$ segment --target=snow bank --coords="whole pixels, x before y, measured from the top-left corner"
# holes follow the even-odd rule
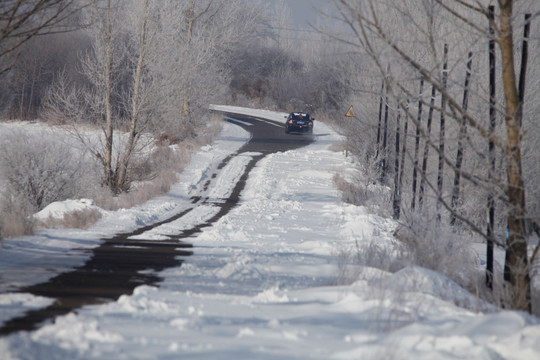
[[[38,213],[34,214],[34,219],[45,222],[50,218],[57,219],[63,219],[65,214],[71,213],[75,211],[92,210],[96,210],[100,211],[101,209],[95,205],[93,200],[89,199],[79,199],[75,200],[69,199],[67,200],[51,203]]]

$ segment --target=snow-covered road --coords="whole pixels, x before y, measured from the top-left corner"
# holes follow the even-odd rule
[[[242,193],[240,203],[226,215],[191,239],[194,255],[184,258],[181,266],[161,271],[159,286],[138,286],[132,295],[123,295],[116,302],[85,307],[63,316],[33,332],[23,332],[0,338],[0,359],[385,359],[540,359],[540,324],[537,318],[517,312],[477,313],[478,300],[441,275],[418,267],[408,267],[394,273],[368,267],[360,268],[358,280],[351,285],[334,285],[338,274],[338,255],[342,250],[369,243],[388,248],[394,247],[393,222],[368,213],[365,208],[341,203],[333,182],[334,174],[349,172],[350,162],[340,153],[329,150],[329,145],[341,138],[323,123],[315,124],[315,142],[303,148],[267,155],[253,169]],[[188,204],[212,174],[215,166],[246,142],[249,135],[238,126],[227,124],[220,140],[200,151],[169,194],[135,209],[111,213],[88,231],[52,230],[30,237],[5,241],[0,252],[0,270],[29,266],[50,251],[58,259],[75,247],[93,247],[106,234],[129,231],[166,218]],[[46,306],[50,300],[29,295],[4,292],[15,284],[29,284],[48,278],[51,274],[21,277],[1,277],[0,321],[5,321],[28,309]],[[179,220],[151,230],[143,235],[146,240],[162,240],[164,236],[201,223],[215,208],[209,204],[197,208]],[[248,153],[230,162],[208,190],[209,197],[222,200],[229,193],[235,177],[256,153]],[[248,109],[226,108],[231,111],[281,121],[284,114]],[[50,273],[77,265],[77,259],[57,266]],[[468,304],[467,310],[455,304]]]

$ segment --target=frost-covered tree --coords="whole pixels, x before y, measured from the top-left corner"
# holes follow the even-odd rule
[[[158,27],[156,2],[149,0],[135,2],[129,6],[124,2],[114,2],[108,1],[95,1],[87,10],[85,14],[88,22],[94,24],[90,31],[92,38],[92,49],[81,57],[81,71],[87,83],[75,83],[65,76],[61,76],[58,82],[51,90],[48,105],[48,117],[61,118],[65,122],[76,123],[81,121],[90,122],[100,126],[104,135],[98,142],[85,136],[74,127],[76,133],[90,151],[99,161],[103,168],[103,184],[116,194],[129,190],[131,182],[129,168],[133,155],[144,145],[140,140],[153,116],[153,107],[159,107],[158,103],[153,102],[159,85],[148,65],[155,55],[156,41]],[[118,137],[115,133],[122,126],[127,128],[127,134]]]
[[[93,25],[87,30],[92,39],[92,49],[81,57],[81,70],[86,82],[76,82],[65,76],[60,76],[58,82],[51,90],[48,105],[48,117],[71,123],[81,121],[89,122],[101,126],[103,134],[99,142],[85,137],[80,131],[75,131],[103,166],[103,184],[116,194],[130,190],[132,179],[130,168],[134,156],[142,152],[147,145],[151,133],[176,142],[188,137],[196,137],[199,131],[204,128],[204,115],[208,110],[209,103],[223,95],[228,85],[229,78],[224,64],[231,51],[248,37],[256,24],[257,14],[256,8],[243,1],[163,1],[149,0],[139,1],[127,0],[121,1],[95,0],[85,13],[86,22]]]
[[[529,186],[523,172],[523,128],[519,124],[518,70],[514,58],[516,54],[516,30],[524,25],[523,12],[532,12],[534,20],[539,13],[538,3],[518,3],[511,0],[477,1],[408,0],[404,1],[356,0],[335,0],[339,20],[349,28],[349,35],[338,34],[334,36],[356,51],[370,56],[374,67],[395,99],[404,97],[420,102],[446,120],[445,152],[442,151],[441,129],[428,134],[425,125],[420,123],[410,107],[402,105],[401,109],[420,131],[420,135],[440,160],[430,159],[432,172],[439,165],[444,164],[444,173],[440,173],[436,182],[427,172],[422,175],[438,203],[475,233],[504,248],[506,253],[505,276],[509,290],[509,307],[531,312],[530,273],[532,260],[527,255],[527,221],[532,218],[527,212],[525,190]],[[502,126],[490,132],[488,112],[490,98],[487,82],[487,42],[494,39],[497,49],[497,85],[500,90],[496,104],[497,117],[502,120]],[[508,237],[489,238],[482,221],[486,202],[482,199],[489,194],[497,199],[501,215],[500,220],[501,233],[508,228]],[[450,180],[457,170],[465,183],[461,189],[469,200],[474,199],[469,205],[470,209],[453,207],[451,203],[452,184]],[[464,80],[471,51],[474,58],[468,107],[463,106]],[[467,127],[467,134],[460,146],[466,146],[466,155],[460,168],[456,169],[454,156],[463,125]],[[491,168],[487,150],[487,142],[492,142],[499,156],[495,170]],[[423,89],[435,89],[439,97],[432,104],[429,92],[418,95],[417,90],[421,78],[426,84]],[[492,2],[497,5],[494,20],[490,20],[488,7]],[[448,46],[448,67],[443,68],[446,58],[444,48]],[[524,124],[532,120],[525,115]],[[490,25],[494,30],[492,35],[489,31]],[[391,74],[387,71],[391,64]]]
[[[226,1],[222,0],[182,1],[167,0],[160,2],[161,10],[160,24],[162,40],[165,45],[162,49],[160,58],[153,64],[157,71],[163,71],[169,80],[166,85],[167,101],[164,108],[166,112],[163,125],[172,132],[176,132],[176,137],[196,136],[200,128],[204,129],[204,116],[210,103],[222,100],[228,93],[231,79],[230,62],[236,53],[252,40],[253,35],[258,33],[258,28],[263,12],[260,5],[249,1],[239,0]]]

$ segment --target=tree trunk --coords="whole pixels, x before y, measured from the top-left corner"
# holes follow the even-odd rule
[[[21,94],[19,106],[19,116],[18,116],[20,121],[24,120],[24,105],[26,89],[26,83],[23,83],[23,85],[21,89]]]
[[[382,120],[382,116],[383,96],[384,84],[384,80],[382,80],[381,90],[380,95],[379,109],[378,118],[377,135],[376,144],[376,153],[375,157],[378,158],[379,154],[380,144],[381,129],[382,123],[381,125]]]
[[[106,123],[104,131],[105,133],[105,148],[104,155],[102,160],[105,173],[105,183],[114,193],[118,193],[117,185],[114,177],[114,173],[112,167],[113,135],[112,106],[111,101],[112,83],[111,85],[112,57],[112,35],[111,12],[111,2],[108,0],[105,17],[105,22],[102,29],[105,48],[105,67],[104,71],[105,81],[105,109]]]
[[[444,165],[445,137],[445,115],[447,101],[446,97],[443,92],[441,99],[440,129],[439,138],[439,155],[438,159],[437,194],[438,198],[441,199],[443,198],[443,187]],[[442,77],[442,87],[445,92],[447,87],[448,71],[448,44],[444,44],[443,62]],[[437,218],[440,222],[441,219],[440,206],[440,201],[437,201]]]
[[[413,174],[412,185],[412,196],[411,209],[415,210],[416,202],[415,204],[416,199],[417,177],[418,172],[419,160],[418,155],[419,157],[420,135],[420,128],[422,116],[422,105],[423,103],[421,98],[423,90],[424,78],[422,77],[420,81],[419,98],[420,98],[418,106],[417,122],[416,127],[415,147],[414,158]]]
[[[452,194],[451,205],[452,213],[451,211],[450,225],[455,225],[456,217],[455,213],[457,210],[459,199],[461,176],[461,171],[464,154],[464,147],[463,142],[467,134],[467,122],[465,117],[463,117],[460,126],[456,159],[454,182]],[[464,112],[466,112],[468,108],[468,95],[472,64],[472,52],[469,52],[469,59],[467,63],[467,68],[464,85],[464,89],[462,107]]]
[[[381,173],[380,180],[383,185],[386,181],[386,167],[387,153],[386,149],[387,145],[388,120],[389,111],[388,102],[389,98],[388,97],[388,88],[386,89],[385,104],[384,124],[383,133],[382,156],[383,158],[381,164]]]
[[[118,173],[118,184],[119,190],[124,191],[129,190],[130,184],[128,177],[128,167],[134,148],[137,135],[137,127],[139,119],[139,106],[140,108],[139,96],[141,85],[141,80],[144,61],[147,49],[147,22],[149,1],[146,0],[145,5],[144,16],[140,34],[139,55],[135,74],[133,94],[132,97],[132,103],[130,128],[127,142],[125,146],[124,152],[120,161]]]
[[[421,178],[419,190],[418,204],[420,209],[422,209],[424,197],[425,187],[425,183],[427,175],[427,166],[429,151],[429,146],[428,141],[431,134],[431,130],[433,113],[435,104],[435,100],[436,92],[435,86],[432,86],[432,90],[431,94],[430,105],[427,122],[427,129],[426,140],[424,146],[423,158],[421,174]]]
[[[507,135],[507,145],[505,149],[506,161],[507,187],[506,192],[511,208],[508,217],[508,242],[506,252],[504,275],[505,280],[510,283],[512,299],[511,308],[531,312],[531,301],[530,282],[527,252],[527,246],[524,220],[525,216],[525,197],[521,163],[521,139],[519,119],[519,99],[517,90],[513,52],[513,30],[512,26],[513,0],[499,0],[500,8],[500,27],[501,35],[499,42],[501,53],[502,79],[505,101],[505,120]]]
[[[41,66],[36,63],[35,62],[32,71],[32,78],[30,86],[30,91],[28,105],[26,112],[25,117],[35,116],[34,97],[34,93],[36,80],[41,72],[35,69],[39,66]]]
[[[398,193],[399,197],[398,208],[399,212],[398,213],[398,218],[399,218],[401,210],[402,190],[405,162],[405,156],[407,149],[406,147],[407,143],[408,121],[408,117],[406,116],[405,116],[405,121],[403,133],[403,142],[401,153],[400,168],[398,188]]]
[[[393,208],[393,219],[399,219],[400,215],[400,208],[399,206],[400,202],[399,179],[399,165],[400,143],[400,113],[398,109],[398,114],[396,120],[395,148],[394,181],[394,185]]]
[[[489,40],[489,89],[490,93],[489,104],[489,131],[488,154],[488,160],[490,168],[488,170],[488,182],[492,182],[495,170],[495,162],[494,143],[491,137],[494,135],[496,126],[496,65],[495,42],[494,37],[495,33],[494,26],[494,15],[495,7],[490,5],[488,14],[490,23],[489,32],[493,38]],[[488,207],[487,220],[487,226],[486,233],[487,237],[486,270],[486,284],[491,290],[492,286],[492,280],[494,269],[494,246],[495,240],[494,235],[495,207],[494,196],[491,190],[488,194],[487,209]]]
[[[519,107],[519,111],[520,127],[522,124],[522,119],[524,98],[526,77],[527,69],[528,51],[528,47],[530,27],[531,13],[525,15],[525,22],[523,39],[522,46],[522,53],[520,70],[519,85],[519,92],[518,92],[520,108]]]
[[[195,22],[198,18],[204,14],[204,12],[197,15],[195,12],[195,1],[192,1],[189,8],[186,10],[185,14],[186,30],[184,36],[184,48],[185,54],[184,58],[186,58],[191,45],[193,33],[193,29]],[[182,91],[183,93],[182,107],[184,120],[188,122],[188,125],[191,121],[191,114],[189,97],[190,81],[189,77],[185,77]]]

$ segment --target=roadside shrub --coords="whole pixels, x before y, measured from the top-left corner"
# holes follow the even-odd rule
[[[369,275],[363,277],[363,272],[368,268],[381,270],[383,272],[394,273],[411,264],[412,260],[405,247],[398,243],[391,246],[386,246],[376,240],[375,236],[379,234],[373,234],[374,238],[369,240],[365,243],[359,244],[358,240],[353,248],[345,249],[339,252],[338,256],[338,276],[336,280],[337,285],[346,285],[351,284],[360,279],[366,277],[366,280],[372,280],[373,270],[371,270]]]
[[[431,218],[425,215],[403,209],[400,225],[394,235],[400,241],[392,246],[384,246],[372,240],[342,252],[338,256],[339,268],[338,283],[351,283],[360,277],[364,267],[375,268],[390,272],[394,272],[410,264],[415,264],[443,274],[461,286],[474,293],[481,295],[480,280],[478,274],[478,257],[472,246],[473,239],[471,233],[458,233],[456,229],[435,217]],[[392,193],[389,188],[373,182],[369,174],[365,174],[360,170],[353,172],[335,175],[334,180],[336,186],[341,192],[343,201],[368,208],[370,212],[386,218],[390,217]]]
[[[0,148],[0,166],[2,170],[2,179],[6,187],[6,191],[14,198],[18,199],[24,207],[32,211],[39,211],[52,202],[80,195],[86,184],[76,181],[81,178],[85,169],[81,166],[82,156],[75,152],[65,143],[53,137],[47,136],[47,131],[40,133],[30,132],[24,133],[20,130],[14,131],[3,139]]]
[[[82,154],[71,147],[48,131],[24,131],[20,129],[2,134],[2,140],[0,144],[0,176],[3,186],[3,195],[0,207],[0,215],[2,219],[2,236],[15,236],[31,232],[32,224],[29,216],[55,201],[84,196],[89,193],[91,180],[89,176],[90,172]]]
[[[356,172],[345,177],[340,174],[335,174],[333,180],[336,185],[337,189],[341,191],[341,198],[344,202],[360,206],[364,206],[370,210],[374,214],[385,217],[390,217],[390,208],[392,197],[391,189],[376,183],[359,172]]]
[[[34,223],[31,217],[28,216],[28,210],[18,205],[13,197],[4,194],[0,200],[0,238],[8,238],[34,233]]]
[[[405,220],[396,232],[396,237],[406,245],[413,258],[415,264],[441,273],[454,281],[461,286],[474,292],[477,290],[478,257],[472,247],[472,240],[469,235],[457,233],[455,228],[440,221],[435,216],[431,219],[417,213],[405,213]]]

